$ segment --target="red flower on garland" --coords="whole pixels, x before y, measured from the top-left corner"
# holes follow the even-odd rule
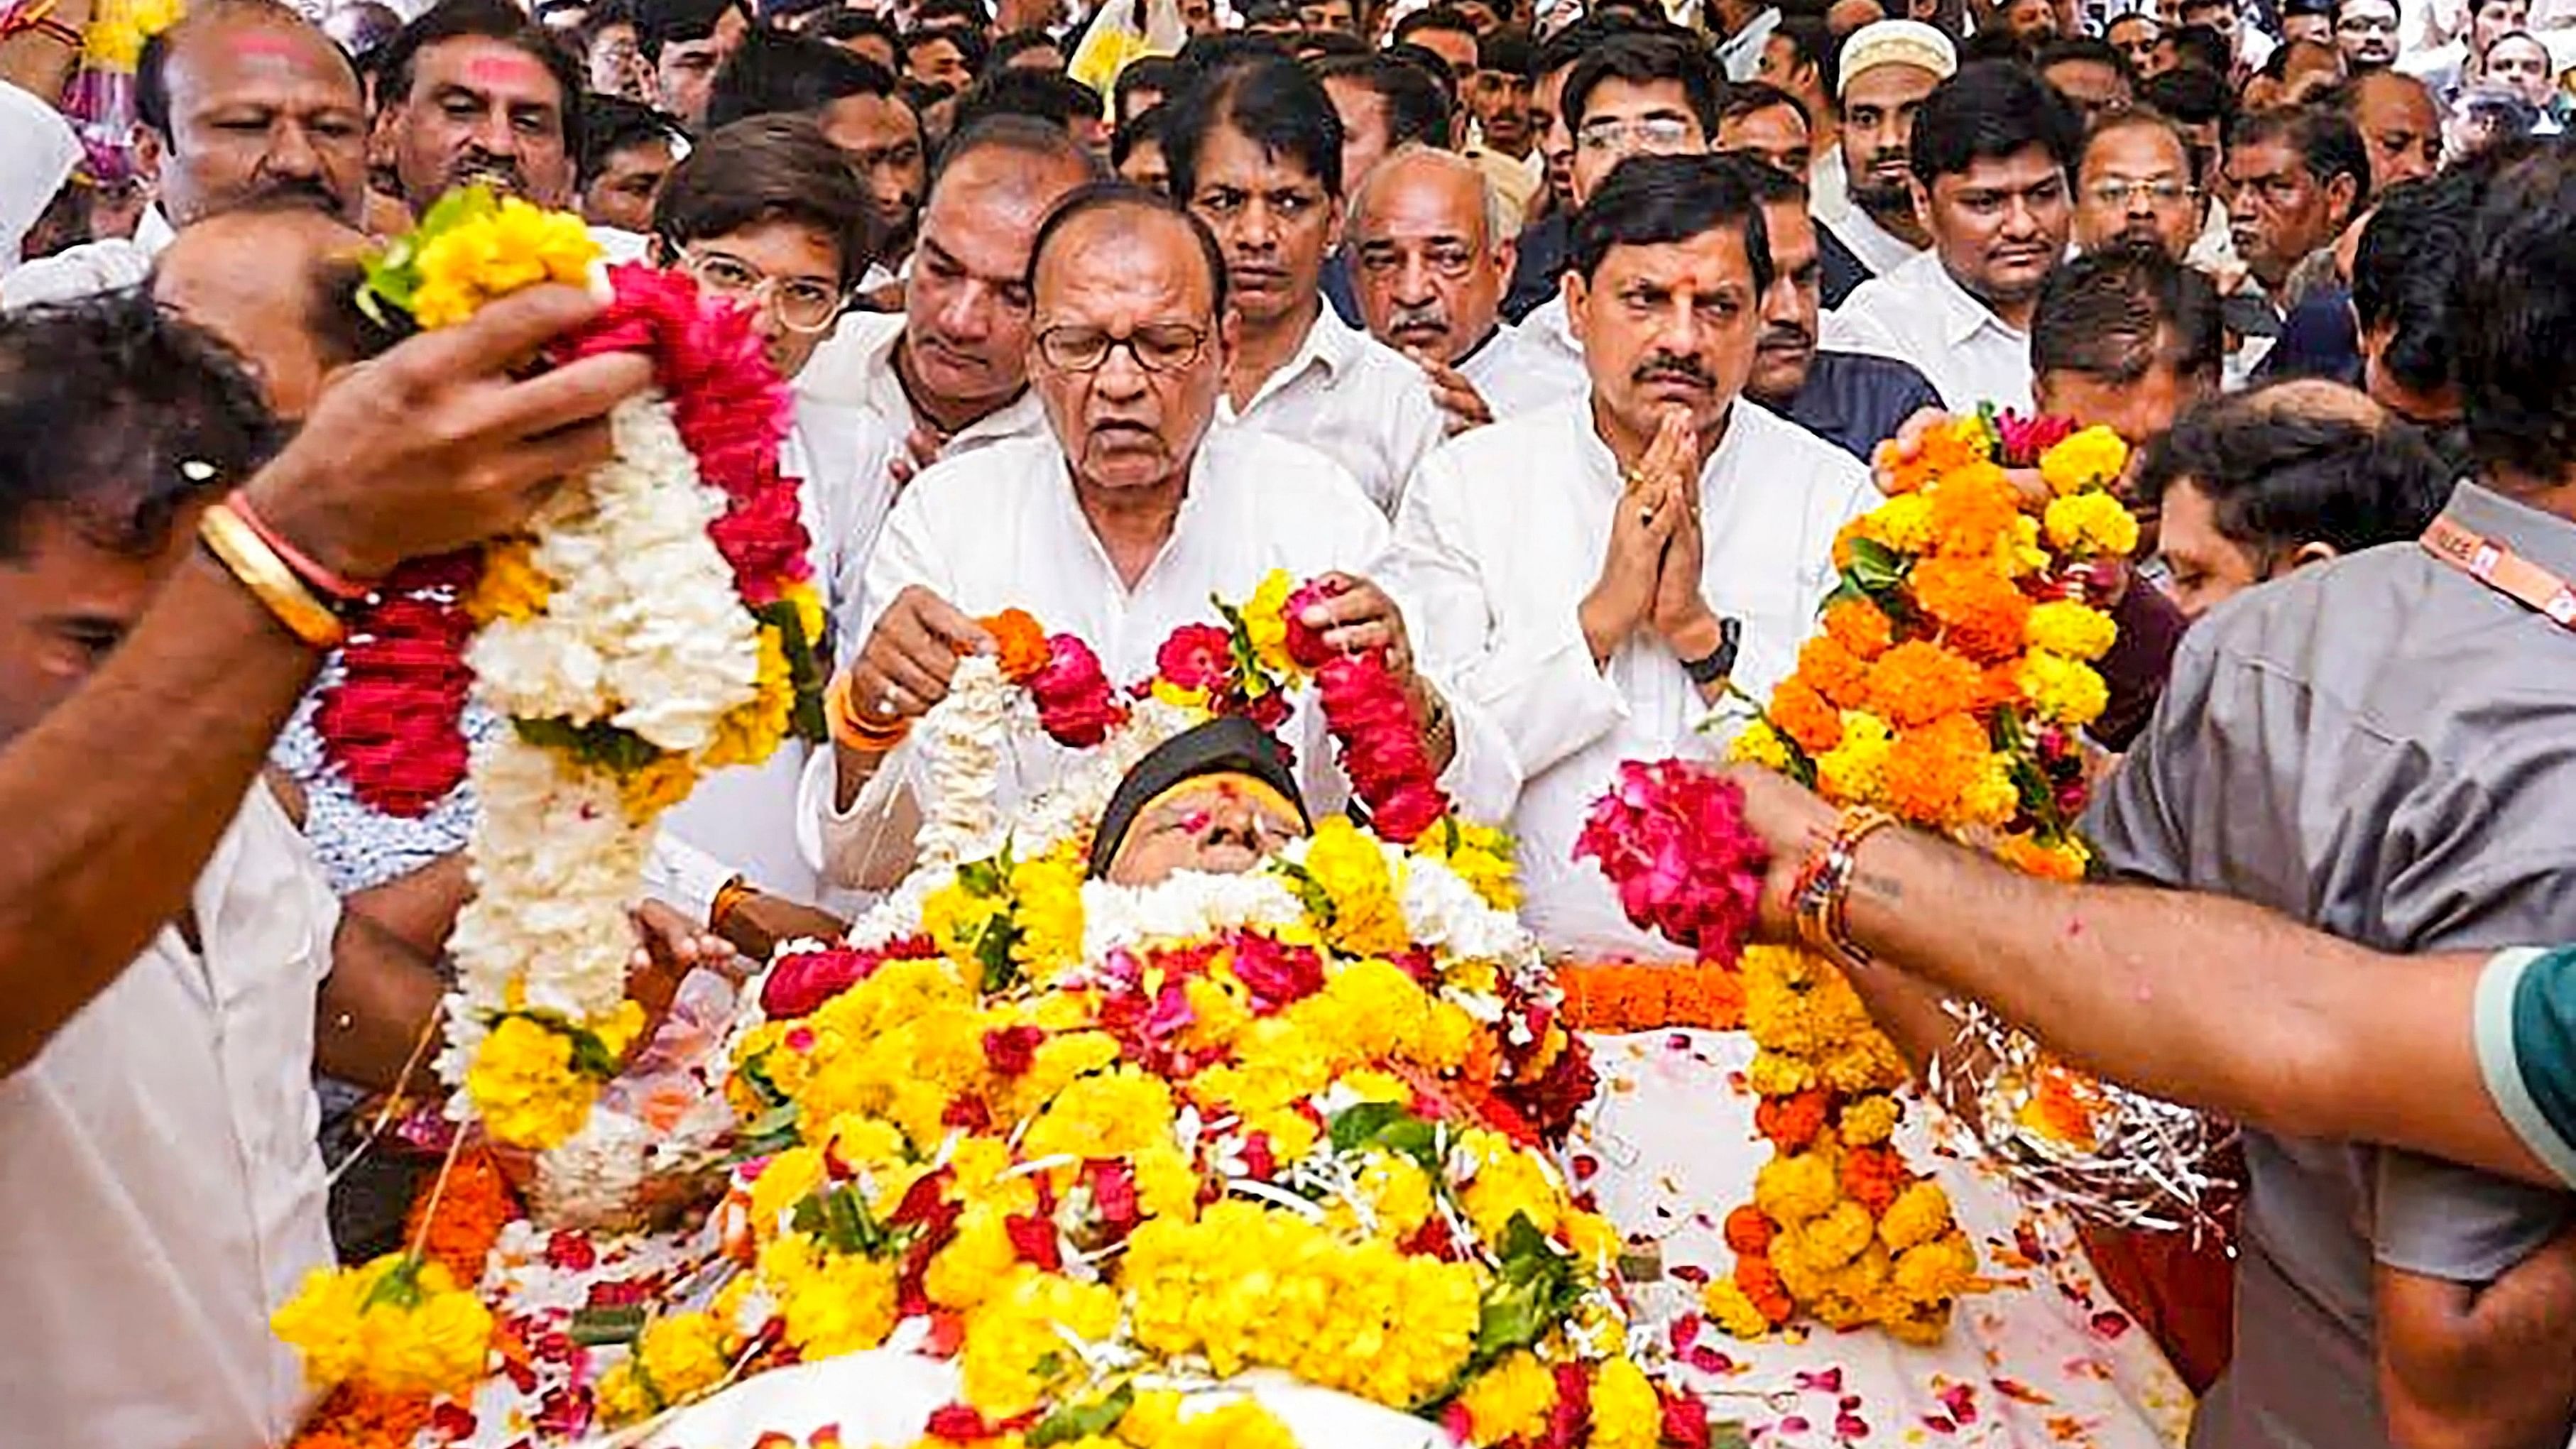
[[[1334,593],[1323,580],[1312,580],[1302,585],[1291,593],[1283,608],[1285,630],[1284,647],[1291,660],[1300,668],[1310,671],[1318,670],[1333,657],[1333,652],[1323,641],[1320,632],[1304,624],[1301,619],[1306,610],[1328,600]]]
[[[1178,627],[1159,648],[1156,661],[1159,677],[1180,688],[1205,690],[1213,697],[1224,695],[1234,688],[1232,637],[1227,629],[1214,625],[1195,624]]]
[[[1108,680],[1096,654],[1078,637],[1062,633],[1049,639],[1049,661],[1027,683],[1038,709],[1041,725],[1051,738],[1070,748],[1090,748],[1104,742],[1109,732],[1126,721],[1129,712]]]
[[[1768,853],[1743,820],[1741,790],[1710,770],[1688,761],[1622,762],[1614,788],[1595,803],[1575,846],[1576,857],[1595,859],[1616,890],[1628,919],[1709,960],[1733,961],[1755,922]]]
[[[384,814],[410,819],[425,815],[462,783],[471,751],[458,721],[474,677],[462,654],[474,627],[460,605],[479,572],[479,554],[467,552],[407,562],[386,579],[379,594],[353,621],[341,653],[342,677],[320,697],[314,722],[328,760],[338,768],[361,803]]]
[[[935,946],[925,937],[911,937],[878,950],[838,947],[783,955],[776,961],[761,986],[761,1005],[770,1020],[795,1020],[811,1014],[842,992],[866,980],[889,960],[920,959],[937,954]]]
[[[1317,687],[1326,725],[1340,747],[1340,762],[1378,835],[1408,846],[1448,813],[1451,804],[1440,788],[1411,705],[1381,650],[1332,659],[1316,672]]]
[[[2050,415],[2024,417],[2007,409],[1994,419],[2001,448],[2000,462],[2006,467],[2037,467],[2044,452],[2077,431],[2074,421],[2069,417]]]

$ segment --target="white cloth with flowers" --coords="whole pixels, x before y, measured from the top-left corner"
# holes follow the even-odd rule
[[[1571,1179],[1596,1193],[1599,1209],[1635,1244],[1655,1245],[1663,1279],[1636,1288],[1633,1343],[1649,1339],[1674,1353],[1680,1383],[1709,1397],[1712,1421],[1739,1421],[1765,1449],[1830,1449],[1844,1445],[1905,1445],[1923,1449],[2079,1446],[2083,1449],[2152,1449],[2184,1442],[2194,1402],[2145,1328],[2131,1320],[2100,1282],[2066,1218],[2025,1206],[2004,1182],[1942,1145],[1952,1128],[1909,1090],[1896,1142],[1911,1165],[1935,1177],[1977,1251],[1985,1290],[1960,1299],[1949,1333],[1933,1347],[1911,1347],[1874,1328],[1843,1333],[1817,1328],[1756,1343],[1733,1339],[1700,1313],[1702,1285],[1734,1270],[1722,1227],[1729,1210],[1751,1200],[1755,1174],[1771,1153],[1753,1129],[1754,1098],[1743,1079],[1755,1050],[1745,1032],[1672,1031],[1592,1038],[1601,1087],[1563,1156]]]

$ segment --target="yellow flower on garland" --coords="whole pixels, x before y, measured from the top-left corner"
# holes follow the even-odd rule
[[[1829,800],[1848,806],[1872,801],[1879,792],[1881,776],[1895,737],[1885,722],[1864,710],[1841,711],[1842,737],[1838,746],[1815,759],[1819,791]]]
[[[648,823],[686,799],[695,787],[699,772],[689,755],[666,752],[637,769],[617,775],[622,805],[629,819],[639,824]]]
[[[1081,892],[1084,871],[1068,850],[1060,850],[1038,858],[1015,863],[1009,881],[1014,919],[1021,931],[1010,952],[1024,979],[1042,984],[1082,963],[1084,920]]]
[[[570,1037],[528,1017],[515,1015],[504,1018],[486,1035],[469,1068],[465,1085],[488,1132],[498,1141],[543,1151],[569,1139],[585,1122],[599,1090],[599,1081],[574,1068],[574,1043]]]
[[[616,1424],[637,1421],[670,1406],[693,1401],[723,1381],[731,1369],[731,1345],[720,1323],[708,1313],[684,1313],[652,1320],[645,1326],[629,1359],[605,1375],[597,1391],[603,1414]]]
[[[1022,1143],[1023,1158],[1031,1160],[1063,1154],[1083,1158],[1120,1158],[1174,1141],[1175,1105],[1169,1082],[1131,1066],[1122,1066],[1072,1082],[1030,1126]]]
[[[460,1286],[443,1265],[396,1252],[351,1269],[318,1268],[308,1275],[297,1294],[271,1316],[270,1330],[303,1356],[308,1383],[319,1390],[351,1381],[396,1394],[443,1394],[464,1392],[482,1375],[493,1335],[493,1317],[472,1290]]]
[[[881,1345],[896,1322],[897,1265],[871,1258],[831,1252],[808,1234],[790,1234],[768,1243],[760,1252],[756,1269],[778,1305],[787,1341],[808,1361],[867,1350]]]
[[[491,202],[486,192],[484,205],[470,208],[465,219],[437,231],[421,243],[414,259],[419,281],[410,301],[414,319],[426,330],[461,324],[492,299],[547,281],[583,285],[600,252],[578,215],[542,209],[514,196]]]
[[[1334,914],[1328,937],[1335,949],[1349,955],[1382,956],[1403,952],[1412,941],[1383,849],[1375,838],[1359,831],[1347,817],[1333,816],[1319,823],[1304,859],[1304,869],[1331,901]]]
[[[1830,1212],[1840,1196],[1836,1162],[1830,1153],[1822,1149],[1776,1157],[1758,1170],[1753,1195],[1754,1207],[1776,1222],[1791,1227]]]
[[[1885,1094],[1874,1094],[1860,1097],[1845,1105],[1839,1118],[1838,1131],[1843,1141],[1849,1146],[1869,1146],[1889,1141],[1899,1120],[1899,1109],[1893,1097]]]
[[[1298,671],[1286,648],[1287,628],[1285,608],[1293,587],[1289,574],[1283,570],[1274,570],[1265,576],[1253,595],[1241,607],[1240,611],[1256,662],[1271,672],[1293,678]]]
[[[1907,1184],[1877,1224],[1878,1237],[1893,1251],[1900,1252],[1936,1239],[1949,1231],[1953,1221],[1950,1203],[1942,1189],[1932,1181],[1926,1179]]]
[[[1527,1350],[1516,1350],[1469,1383],[1458,1401],[1469,1417],[1471,1438],[1477,1444],[1494,1444],[1516,1439],[1534,1440],[1544,1435],[1557,1395],[1553,1374]]]
[[[1180,1394],[1159,1389],[1140,1394],[1118,1426],[1116,1442],[1142,1449],[1298,1449],[1297,1441],[1287,1427],[1257,1401],[1247,1397],[1234,1399],[1216,1407],[1185,1414]],[[1106,1445],[1113,1441],[1084,1440],[1074,1442]]]
[[[474,589],[464,599],[463,608],[479,627],[500,620],[525,621],[536,618],[546,610],[555,582],[534,563],[534,540],[522,534],[496,543],[485,549],[481,570]]]
[[[2054,494],[2064,496],[2091,487],[2108,487],[2125,469],[2129,453],[2128,444],[2109,428],[2098,424],[2073,433],[2044,452],[2039,461],[2040,474]]]
[[[2034,650],[2025,659],[2016,680],[2026,699],[2044,717],[2073,726],[2083,726],[2097,720],[2108,704],[2107,686],[2101,675],[2087,663],[2048,651]]]
[[[757,633],[758,660],[753,698],[718,719],[715,736],[704,753],[702,762],[707,769],[760,764],[768,760],[791,729],[796,696],[793,673],[779,628],[763,623]]]
[[[2139,536],[2137,521],[2115,497],[2105,492],[2085,492],[2054,498],[2044,510],[2044,527],[2050,542],[2061,551],[2078,554],[2126,557],[2136,549]]]
[[[1772,1324],[1731,1276],[1712,1278],[1702,1295],[1702,1305],[1709,1318],[1732,1337],[1749,1341],[1760,1340],[1771,1331]]]
[[[131,76],[138,70],[140,53],[148,39],[166,30],[184,16],[184,0],[102,0],[83,34],[82,60],[91,69]],[[45,10],[33,10],[28,17],[31,21],[43,17]]]
[[[1791,758],[1788,745],[1767,720],[1755,719],[1743,728],[1728,745],[1726,757],[1730,763],[1749,763],[1776,771],[1787,771]]]
[[[1035,1408],[1048,1393],[1083,1374],[1082,1361],[1068,1349],[1067,1336],[1089,1343],[1108,1341],[1120,1322],[1119,1294],[1107,1285],[1082,1283],[1024,1265],[968,1315],[960,1357],[965,1400],[990,1418],[1010,1418]]]
[[[2112,647],[2118,632],[2110,615],[2102,610],[2072,600],[2053,600],[2036,605],[2025,620],[2025,640],[2031,647],[2084,661],[2098,659]]]
[[[1636,1363],[1623,1356],[1609,1359],[1601,1368],[1591,1387],[1592,1436],[1589,1449],[1656,1449],[1662,1437],[1662,1405],[1651,1382]]]
[[[1927,551],[1933,542],[1932,501],[1921,493],[1906,493],[1890,499],[1860,519],[1860,534],[1901,554],[1914,555]]]
[[[1499,828],[1477,824],[1453,815],[1418,839],[1413,847],[1414,853],[1441,859],[1491,907],[1507,913],[1519,909],[1514,840]]]

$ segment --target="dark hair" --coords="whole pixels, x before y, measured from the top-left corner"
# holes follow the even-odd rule
[[[1111,140],[1111,166],[1114,171],[1122,171],[1126,163],[1138,147],[1149,143],[1165,147],[1165,124],[1169,107],[1167,103],[1146,108],[1130,117],[1128,123],[1115,131]]]
[[[1592,94],[1602,83],[1613,79],[1635,86],[1669,82],[1681,86],[1689,109],[1711,141],[1717,133],[1725,83],[1714,62],[1696,43],[1676,35],[1628,32],[1610,37],[1576,62],[1563,87],[1559,112],[1569,132],[1579,130]]]
[[[1119,71],[1113,86],[1113,114],[1122,126],[1137,113],[1129,109],[1130,99],[1139,91],[1152,91],[1161,97],[1161,103],[1168,103],[1188,82],[1188,74],[1176,59],[1154,55],[1135,60]]]
[[[1804,124],[1812,126],[1814,120],[1803,103],[1794,95],[1773,85],[1758,81],[1746,81],[1729,84],[1721,110],[1721,121],[1737,120],[1774,107],[1785,106],[1793,110]]]
[[[2138,78],[2127,56],[2104,40],[2088,36],[2056,38],[2038,48],[2034,58],[2034,69],[2044,74],[2047,69],[2060,64],[2089,63],[2110,67],[2133,88]]]
[[[1527,30],[1516,26],[1500,28],[1478,39],[1478,71],[1493,71],[1524,80],[1534,79],[1537,72],[1539,49]]]
[[[1272,157],[1283,157],[1307,170],[1332,197],[1342,194],[1341,158],[1342,128],[1329,96],[1311,73],[1290,59],[1255,59],[1227,68],[1187,89],[1173,104],[1166,126],[1166,150],[1175,196],[1185,202],[1195,194],[1200,156],[1208,140],[1220,126],[1231,126]]]
[[[852,96],[891,97],[898,83],[893,73],[864,57],[821,39],[764,29],[750,34],[712,80],[704,124],[712,130],[758,114],[817,114],[835,102]]]
[[[1603,12],[1588,15],[1542,41],[1539,47],[1534,77],[1541,77],[1572,66],[1614,37],[1648,32],[1635,21],[1622,14]]]
[[[1235,31],[1194,36],[1185,43],[1175,60],[1187,72],[1203,81],[1243,66],[1276,60],[1295,60],[1291,49],[1279,36]]]
[[[2548,145],[2498,174],[2472,228],[2467,264],[2460,271],[2454,368],[2460,385],[2470,450],[2479,464],[2557,482],[2576,453],[2576,351],[2567,341],[2576,334],[2576,153],[2562,143]]]
[[[1819,16],[1791,15],[1783,18],[1774,28],[1772,35],[1789,43],[1792,49],[1791,66],[1812,66],[1816,71],[1820,88],[1830,103],[1839,96],[1839,47],[1825,20]]]
[[[1025,52],[1043,49],[1055,49],[1062,54],[1060,43],[1051,33],[1041,28],[1024,28],[1006,33],[994,40],[981,73],[989,75],[1007,66],[1013,58]]]
[[[678,119],[638,102],[605,93],[591,93],[581,97],[583,145],[576,158],[578,186],[586,189],[605,169],[610,159],[620,152],[656,141],[670,142],[685,141],[687,132]]]
[[[452,40],[476,38],[502,43],[540,62],[556,82],[560,91],[558,111],[566,150],[577,157],[584,143],[580,99],[587,91],[580,63],[546,29],[532,20],[510,0],[445,0],[418,16],[380,50],[378,103],[381,108],[406,102],[414,84],[417,59],[424,50]]]
[[[640,40],[641,23],[633,0],[602,0],[588,11],[576,32],[585,58],[603,33],[610,28],[620,25],[637,28]]]
[[[2079,115],[2063,97],[2027,69],[1994,61],[1968,65],[1933,88],[1915,114],[1908,146],[1909,165],[1914,178],[1928,189],[1938,178],[1966,173],[1976,161],[2005,159],[2037,145],[2070,177],[2080,158],[2084,130]]]
[[[799,223],[830,237],[839,253],[842,289],[853,287],[874,259],[880,227],[867,191],[839,149],[828,140],[811,116],[771,113],[747,118],[714,130],[668,175],[652,213],[655,233],[672,249],[777,219]]]
[[[2170,137],[2185,156],[2192,185],[2197,188],[2205,183],[2204,171],[2205,159],[2177,123],[2152,107],[2133,105],[2128,109],[2103,115],[2087,132],[2077,168],[2080,173],[2083,160],[2100,140],[2121,131],[2143,129],[2158,130]]]
[[[969,74],[981,75],[989,58],[991,47],[980,30],[952,22],[932,23],[926,21],[902,35],[899,58],[907,62],[915,49],[944,40],[957,49]]]
[[[0,314],[0,557],[22,557],[31,511],[60,508],[72,513],[84,537],[122,554],[147,558],[165,544],[177,510],[247,481],[280,442],[280,431],[247,367],[214,337],[157,306],[146,288],[136,287]]]
[[[2171,43],[2182,68],[2197,68],[2225,81],[2233,65],[2233,49],[2227,38],[2211,27],[2187,24],[2176,28],[2163,38]]]
[[[1438,85],[1422,68],[1385,54],[1333,58],[1310,67],[1319,82],[1350,79],[1368,87],[1379,99],[1386,118],[1389,151],[1398,145],[1415,142],[1445,149],[1452,145],[1451,122],[1452,108]],[[1359,178],[1345,178],[1354,186]]]
[[[2421,79],[2389,67],[2365,71],[2348,77],[2316,95],[2312,103],[2355,119],[2357,125],[2363,89],[2374,82],[2400,84],[2415,89],[2433,105],[2438,117],[2442,107],[2432,88]]]
[[[2233,92],[2224,80],[2204,68],[2181,66],[2145,80],[2138,89],[2138,99],[2183,125],[2230,124],[2236,112]]]
[[[1100,96],[1092,88],[1057,71],[1012,68],[989,71],[963,94],[953,116],[952,130],[962,130],[996,116],[1025,116],[1068,129],[1079,121],[1099,121],[1104,113]]]
[[[2457,348],[2456,287],[2472,224],[2486,188],[2485,177],[2452,170],[2424,180],[2407,182],[2384,192],[2364,226],[2352,262],[2351,297],[2357,323],[2365,333],[2386,322],[2393,330],[2379,365],[2401,384],[2419,393],[2436,393],[2452,384],[2452,358]]]
[[[746,0],[636,0],[639,51],[648,62],[657,65],[663,48],[670,43],[691,43],[712,37],[728,11],[740,12],[748,23],[754,18]]]
[[[1436,2],[1411,12],[1396,23],[1391,36],[1392,43],[1406,43],[1417,33],[1427,30],[1439,30],[1462,34],[1480,40],[1478,29],[1462,12],[1451,6]]]
[[[1728,161],[1759,205],[1794,203],[1805,209],[1810,199],[1810,189],[1803,179],[1743,153],[1721,153],[1721,159]]]
[[[1376,54],[1366,41],[1355,35],[1338,29],[1303,32],[1294,39],[1293,50],[1298,60],[1311,64],[1319,59]]]
[[[869,36],[883,39],[898,62],[903,54],[902,35],[891,22],[872,12],[838,8],[812,24],[805,33],[815,38],[831,42],[845,42]]]
[[[192,22],[204,24],[226,18],[254,17],[278,26],[309,32],[335,52],[347,55],[312,21],[279,0],[201,0],[193,14],[145,39],[136,64],[133,103],[137,124],[161,137],[165,144],[173,139],[167,76],[170,53]],[[355,62],[350,63],[352,76],[357,77]],[[373,53],[380,56],[390,41]]]
[[[1040,264],[1052,239],[1073,222],[1090,213],[1119,209],[1135,209],[1180,219],[1194,239],[1212,283],[1212,316],[1222,321],[1231,299],[1223,251],[1212,230],[1180,201],[1171,196],[1120,180],[1108,179],[1090,182],[1065,195],[1041,222],[1033,241],[1024,284],[1033,295]]]
[[[2332,16],[2335,8],[2333,0],[2281,0],[2280,13],[2284,18],[2306,15]]]
[[[1980,29],[1957,42],[1957,59],[1962,66],[1979,62],[2003,63],[2026,68],[2032,65],[2033,43],[2018,32],[2001,25]]]
[[[2353,205],[2356,215],[2370,192],[2370,166],[2368,153],[2358,130],[2349,118],[2334,110],[2312,105],[2268,110],[2243,116],[2230,131],[2226,142],[2231,151],[2243,146],[2279,142],[2288,146],[2314,181],[2322,188],[2338,176],[2351,176],[2355,188]]]
[[[1078,167],[1089,180],[1102,179],[1100,159],[1072,138],[1064,126],[1023,114],[991,114],[955,126],[939,152],[929,182],[933,191],[950,168],[971,154],[986,150],[1002,150],[1041,163],[1060,163]]]
[[[2321,541],[2343,553],[2415,538],[2442,509],[2454,480],[2414,426],[2393,420],[2374,426],[2353,416],[2315,411],[2278,395],[2283,388],[2314,388],[2314,382],[2278,382],[2251,391],[2211,400],[2186,412],[2165,435],[2149,444],[2141,460],[2137,486],[2142,496],[2159,499],[2186,479],[2209,500],[2217,532],[2239,547],[2266,553]]]
[[[2112,384],[2135,383],[2160,361],[2180,377],[2217,381],[2225,353],[2219,301],[2213,284],[2199,271],[2176,262],[2152,243],[2132,242],[2081,256],[2050,271],[2039,292],[2030,329],[2033,374],[2068,373]]]
[[[915,24],[926,27],[936,24],[961,25],[976,31],[980,38],[993,22],[992,10],[981,0],[923,0],[914,8]]]
[[[1699,153],[1695,155],[1634,155],[1619,162],[1571,223],[1569,243],[1569,264],[1589,282],[1612,247],[1668,245],[1721,229],[1740,231],[1752,270],[1756,298],[1766,292],[1772,280],[1770,248],[1763,216],[1742,170],[1747,161]]]

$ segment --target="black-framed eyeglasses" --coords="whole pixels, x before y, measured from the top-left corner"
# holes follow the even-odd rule
[[[1210,330],[1187,322],[1146,323],[1120,335],[1098,327],[1064,324],[1045,328],[1036,334],[1036,348],[1043,363],[1059,372],[1090,373],[1104,366],[1113,351],[1123,347],[1141,368],[1150,373],[1172,373],[1188,368],[1200,359],[1210,335]]]

